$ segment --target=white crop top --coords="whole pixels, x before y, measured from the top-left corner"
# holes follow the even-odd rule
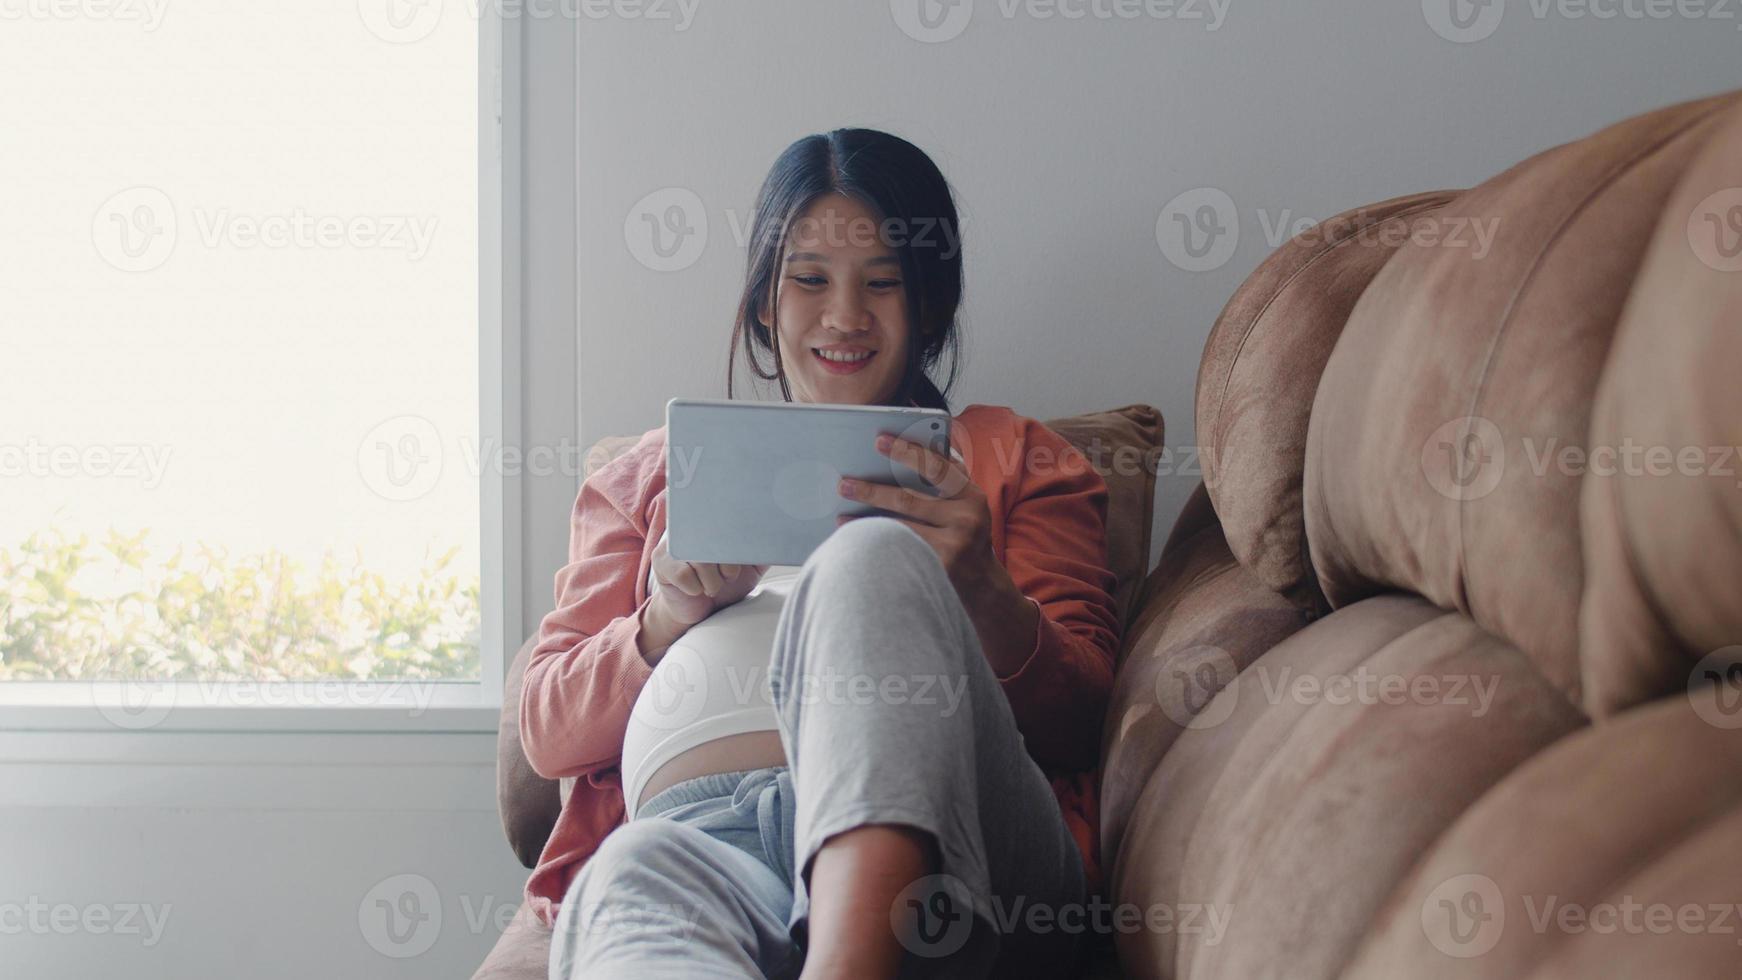
[[[727,736],[778,729],[767,673],[779,614],[801,566],[771,565],[747,598],[717,611],[690,628],[667,650],[648,678],[632,711],[624,737],[621,772],[629,818],[633,818],[646,783],[663,765],[689,749]],[[658,591],[659,584],[650,570],[648,587],[650,595]]]

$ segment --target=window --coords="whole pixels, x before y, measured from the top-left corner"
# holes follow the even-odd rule
[[[8,95],[0,103],[0,212],[7,217],[0,255],[0,704],[80,709],[86,721],[129,728],[248,727],[252,708],[397,707],[428,725],[443,706],[494,705],[500,693],[504,563],[514,560],[503,505],[506,377],[500,304],[499,25],[432,4],[237,5],[205,0],[0,5],[0,61]]]

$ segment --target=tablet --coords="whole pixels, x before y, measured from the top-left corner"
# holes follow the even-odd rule
[[[944,410],[908,407],[674,398],[666,406],[667,548],[671,556],[685,561],[744,564],[799,565],[836,529],[836,515],[884,514],[889,512],[838,495],[838,480],[843,476],[896,485],[935,495],[938,491],[915,471],[877,451],[875,435],[887,432],[951,456],[951,416]]]

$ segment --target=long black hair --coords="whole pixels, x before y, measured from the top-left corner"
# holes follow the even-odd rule
[[[921,149],[894,135],[870,129],[841,129],[805,137],[791,144],[774,163],[758,194],[750,239],[745,283],[735,322],[727,365],[727,397],[732,398],[734,360],[741,343],[756,378],[778,379],[786,402],[792,399],[781,361],[772,292],[782,266],[782,251],[792,224],[814,201],[833,193],[859,200],[876,214],[884,240],[899,256],[910,327],[907,364],[892,403],[950,410],[945,392],[954,384],[961,357],[956,317],[963,286],[960,228],[949,185],[932,160]],[[929,372],[949,350],[950,371],[940,389]],[[773,370],[764,372],[758,351],[772,353]]]

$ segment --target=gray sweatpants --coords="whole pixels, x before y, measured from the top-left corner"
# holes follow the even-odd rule
[[[890,924],[907,951],[903,976],[1065,976],[1074,958],[1078,933],[1057,927],[1062,910],[1085,902],[1083,864],[1045,777],[1030,757],[969,618],[936,555],[923,539],[901,522],[874,515],[842,525],[806,561],[780,616],[768,674],[789,766],[707,776],[675,784],[648,801],[636,819],[614,830],[577,874],[561,906],[551,949],[551,977],[588,980],[795,977],[804,963],[809,861],[831,836],[862,825],[888,822],[922,829],[939,841],[940,872],[912,883],[890,909]]]

